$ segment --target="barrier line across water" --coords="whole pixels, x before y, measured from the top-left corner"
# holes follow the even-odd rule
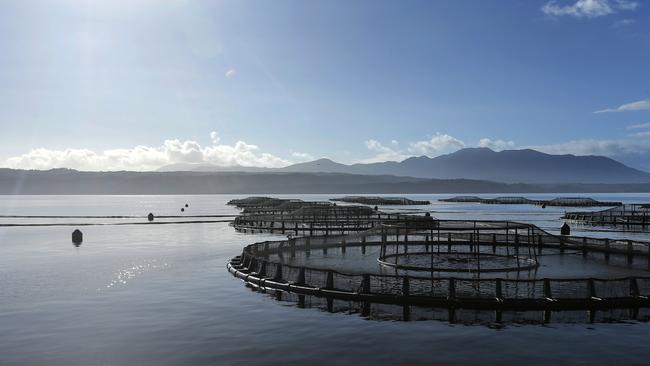
[[[228,223],[233,221],[231,220],[200,220],[198,221],[184,221],[162,222],[134,222],[112,223],[30,223],[8,224],[0,223],[0,227],[40,227],[63,226],[111,226],[134,225],[156,225],[179,224],[213,223]]]

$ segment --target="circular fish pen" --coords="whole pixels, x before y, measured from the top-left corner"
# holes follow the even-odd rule
[[[533,269],[539,265],[536,260],[512,255],[505,255],[474,252],[435,252],[428,251],[422,252],[391,254],[381,257],[377,260],[382,265],[399,269],[414,271],[458,272],[474,273],[487,272],[507,272]]]
[[[277,215],[250,211],[234,223],[235,229],[284,233],[288,239],[250,244],[227,265],[229,271],[255,290],[270,293],[278,300],[295,302],[301,307],[317,307],[328,311],[353,312],[370,318],[389,319],[432,319],[465,323],[504,322],[586,322],[631,319],[644,320],[650,318],[650,242],[553,235],[532,224],[503,221],[486,221],[438,220],[429,216],[389,215],[375,210],[359,212],[353,207],[350,212],[330,205],[317,206],[306,204],[293,211]],[[336,219],[327,216],[327,212],[337,214]]]
[[[622,231],[646,231],[650,230],[650,204],[627,204],[600,211],[578,211],[566,212],[563,218],[566,220],[581,224],[595,226],[606,226],[615,228]]]
[[[394,235],[396,240],[389,244],[383,238],[377,261],[383,266],[410,271],[455,273],[478,273],[527,271],[538,267],[537,252],[532,246],[521,246],[518,230],[529,231],[529,226],[510,222],[446,222],[441,225],[440,220],[425,224],[433,227],[432,229],[420,228],[410,228],[408,222],[396,225],[383,225],[383,235]],[[515,236],[508,235],[511,230],[515,230]],[[404,242],[400,242],[400,230],[403,234],[401,238]]]

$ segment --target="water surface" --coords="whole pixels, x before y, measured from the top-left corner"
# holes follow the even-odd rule
[[[434,321],[413,322],[369,321],[356,315],[332,314],[312,309],[301,309],[252,292],[225,271],[225,263],[248,243],[280,237],[279,235],[236,233],[226,222],[171,225],[83,226],[84,242],[78,249],[70,241],[71,226],[0,227],[0,365],[149,365],[210,364],[229,365],[283,364],[335,365],[352,364],[424,364],[463,365],[469,364],[500,365],[523,361],[531,365],[562,364],[605,364],[648,365],[650,350],[646,345],[650,332],[650,323],[595,324],[512,325],[497,329],[481,326],[452,325]],[[189,205],[183,215],[235,214],[237,210],[224,204],[236,196],[204,195],[200,196],[0,196],[0,215],[122,215],[145,216],[149,211],[159,215],[181,215],[180,208]],[[438,218],[508,219],[535,223],[550,230],[559,230],[563,208],[437,203],[429,207]],[[631,202],[650,202],[650,196],[637,194],[590,195],[598,199]],[[626,234],[598,231],[585,227],[573,229],[588,235],[618,237]],[[411,198],[432,200],[452,195],[406,195]],[[328,199],[330,195],[292,196],[307,199]],[[20,219],[24,222],[56,222],[56,219]],[[634,238],[650,240],[648,233],[635,233]],[[525,195],[529,197],[552,198],[558,195]],[[0,218],[0,223],[11,222],[9,218]],[[98,218],[97,222],[115,222]]]

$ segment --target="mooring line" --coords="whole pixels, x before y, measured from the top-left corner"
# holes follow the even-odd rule
[[[109,219],[114,218],[147,218],[147,216],[131,216],[127,215],[115,216],[80,216],[44,215],[0,215],[0,218],[105,218]],[[236,217],[236,214],[226,215],[222,215],[166,215],[154,216],[157,218],[213,218],[232,217]]]
[[[26,223],[12,224],[0,223],[0,227],[40,227],[63,226],[111,226],[134,225],[156,225],[179,224],[211,223],[228,223],[233,221],[231,220],[202,220],[200,221],[184,221],[162,222],[134,222],[112,223]]]

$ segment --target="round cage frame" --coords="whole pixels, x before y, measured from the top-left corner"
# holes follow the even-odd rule
[[[451,322],[461,310],[494,312],[496,321],[501,321],[504,312],[543,312],[543,322],[549,322],[555,311],[587,313],[589,321],[595,320],[597,312],[614,311],[629,312],[631,319],[650,309],[650,276],[639,275],[599,278],[590,277],[512,278],[504,274],[536,271],[540,256],[550,253],[573,254],[601,258],[608,263],[612,260],[650,272],[650,242],[555,235],[531,224],[507,221],[467,220],[438,220],[431,217],[390,214],[364,208],[293,202],[289,204],[275,201],[274,206],[300,206],[287,211],[277,211],[272,207],[248,207],[233,225],[237,230],[269,232],[288,234],[288,239],[251,244],[227,264],[228,271],[253,288],[279,295],[295,296],[300,306],[308,298],[324,299],[329,311],[335,308],[335,302],[358,303],[361,315],[368,316],[376,306],[397,306],[403,310],[402,320],[410,320],[412,308],[445,308]],[[354,250],[363,253],[380,253],[372,259],[387,271],[370,272],[288,261],[318,253],[337,252],[344,255]],[[476,262],[466,261],[462,271],[432,265],[415,268],[400,265],[399,259],[409,255],[430,256],[444,254],[475,256]],[[504,252],[509,259],[516,258],[517,265],[490,269],[485,260]],[[498,277],[481,275],[495,272]]]
[[[425,234],[421,228],[390,238],[393,228],[378,228],[356,234],[315,237],[295,237],[284,240],[260,242],[245,247],[241,255],[234,258],[227,264],[228,271],[249,285],[259,289],[296,295],[304,300],[304,296],[326,299],[329,310],[333,301],[359,302],[362,315],[369,316],[372,306],[392,304],[403,308],[403,319],[408,321],[411,307],[443,308],[448,310],[450,322],[460,308],[495,312],[495,320],[501,321],[503,312],[542,311],[544,322],[549,322],[554,311],[586,311],[593,321],[597,312],[615,309],[630,310],[634,318],[640,309],[650,309],[650,276],[634,276],[615,278],[545,278],[523,279],[468,277],[434,275],[429,271],[424,275],[397,269],[394,274],[345,272],[330,268],[288,264],[279,258],[296,256],[299,252],[307,256],[316,251],[348,250],[357,246],[362,252],[371,247],[385,248],[388,254],[391,247],[404,249],[404,245],[427,245],[426,235],[429,235],[429,246],[447,245],[451,233],[452,242],[457,239],[467,246],[467,233],[458,230],[458,222],[439,222],[434,232],[435,239],[439,227],[442,241],[433,240],[430,229]],[[549,234],[533,225],[500,222],[509,227],[502,237],[494,233],[479,233],[477,239],[484,248],[503,247],[506,240],[539,255],[547,251],[594,254],[609,258],[617,257],[641,267],[650,269],[650,242],[617,241],[605,239],[566,237]],[[515,234],[513,226],[520,230],[525,226],[524,234]],[[416,239],[418,235],[423,235],[424,241]],[[476,221],[479,225],[492,222]],[[444,232],[454,226],[455,231]],[[475,222],[464,222],[473,226]],[[639,262],[638,257],[647,259]]]
[[[523,237],[528,240],[531,230],[530,226],[513,222],[479,221],[464,222],[460,221],[446,221],[441,225],[441,221],[434,221],[428,224],[418,223],[414,226],[408,222],[383,225],[377,231],[381,232],[380,252],[377,261],[383,266],[410,271],[458,273],[481,273],[527,271],[538,267],[537,252],[533,246],[520,243],[519,231],[523,230],[528,234]],[[394,241],[388,244],[388,236],[394,236]],[[368,230],[365,234],[371,234],[373,230]],[[421,261],[412,261],[413,257]],[[429,225],[429,229],[422,227]]]

